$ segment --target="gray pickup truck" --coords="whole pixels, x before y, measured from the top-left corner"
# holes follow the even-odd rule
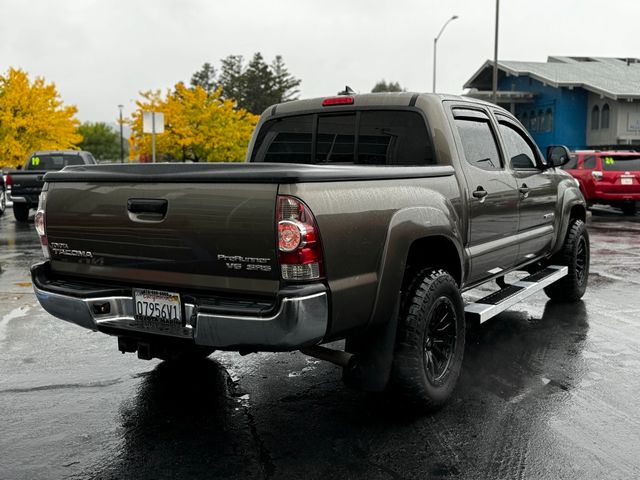
[[[371,391],[392,390],[422,409],[440,407],[452,393],[461,369],[467,328],[488,319],[542,288],[552,300],[575,301],[584,295],[589,271],[589,246],[585,202],[574,179],[557,167],[570,159],[566,147],[550,147],[545,159],[520,123],[508,112],[492,104],[455,96],[401,93],[340,96],[277,104],[264,112],[255,130],[244,164],[141,164],[70,167],[48,174],[35,221],[47,260],[32,267],[34,289],[43,309],[64,320],[117,337],[120,352],[137,352],[139,357],[181,360],[206,356],[217,349],[249,353],[263,351],[299,351],[341,365],[346,383]],[[461,293],[495,279],[500,289],[486,297],[466,305]],[[515,270],[526,271],[520,280],[507,284],[504,275]],[[322,345],[346,338],[344,351]]]
[[[11,199],[13,203],[13,213],[17,222],[26,222],[29,217],[29,211],[37,207],[39,198],[44,182],[43,177],[47,172],[58,170],[71,165],[92,165],[97,163],[91,153],[85,151],[69,150],[50,150],[46,151],[36,151],[29,155],[22,170],[10,172],[7,183],[11,186]]]

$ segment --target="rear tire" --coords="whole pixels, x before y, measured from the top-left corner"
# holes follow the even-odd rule
[[[13,207],[13,211],[15,219],[19,222],[27,222],[29,217],[29,208],[27,204],[16,204],[14,203]]]
[[[465,323],[463,302],[459,288],[454,279],[445,271],[438,269],[427,269],[415,275],[403,297],[398,325],[395,350],[390,383],[392,388],[415,407],[425,410],[433,410],[442,406],[448,399],[456,386],[463,360],[465,337]]]
[[[1,217],[4,213],[6,209],[6,192],[3,188],[1,191],[0,189],[0,215]]]
[[[551,263],[568,266],[568,275],[545,288],[544,291],[550,299],[559,301],[572,302],[579,300],[585,293],[588,281],[590,257],[589,235],[585,223],[581,220],[575,218],[569,226],[562,250],[551,259]]]

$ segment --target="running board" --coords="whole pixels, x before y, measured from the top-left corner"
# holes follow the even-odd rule
[[[465,309],[466,319],[474,321],[478,321],[482,323],[497,315],[517,303],[534,294],[568,274],[568,267],[564,266],[548,266],[542,270],[526,277],[470,304],[466,305]]]

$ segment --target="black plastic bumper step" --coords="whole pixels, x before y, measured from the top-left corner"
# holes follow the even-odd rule
[[[519,302],[534,294],[563,277],[567,275],[569,269],[565,266],[550,266],[516,282],[473,303],[466,305],[465,309],[465,313],[468,319],[482,322],[486,321]]]

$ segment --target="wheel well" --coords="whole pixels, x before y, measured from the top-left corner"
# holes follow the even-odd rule
[[[574,205],[571,210],[570,213],[570,220],[577,219],[579,219],[586,223],[586,212],[585,208],[581,205]]]
[[[459,286],[462,280],[461,261],[455,244],[448,238],[441,236],[434,236],[419,239],[413,242],[409,250],[403,282],[403,286],[412,279],[415,273],[427,267],[441,268],[448,272],[454,279]]]

